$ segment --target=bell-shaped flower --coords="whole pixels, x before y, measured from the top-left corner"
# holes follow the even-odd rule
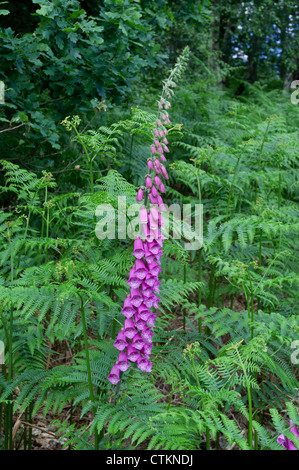
[[[125,351],[121,351],[123,352],[120,352],[117,363],[116,364],[120,370],[124,372],[128,369],[130,365],[128,361],[128,357],[126,352]]]
[[[123,328],[118,334],[114,343],[114,347],[120,351],[122,351],[127,347],[128,343],[127,344],[127,339],[124,333],[124,332]]]
[[[143,188],[140,188],[137,193],[136,200],[137,201],[139,202],[143,200],[144,193]]]
[[[133,362],[136,362],[139,357],[140,357],[140,353],[135,347],[130,344],[129,344],[127,348],[127,351],[128,359]]]
[[[145,184],[147,188],[151,188],[152,186],[152,180],[150,176],[148,174],[145,179]]]
[[[131,302],[131,300],[129,296],[127,296],[125,300],[123,306],[123,310],[122,308],[121,312],[126,318],[130,318],[134,315],[135,311],[134,307]]]
[[[128,318],[130,319],[126,319],[124,323],[124,333],[127,338],[132,339],[135,335],[137,331],[136,330],[135,325],[132,319],[133,318]]]
[[[111,370],[110,374],[108,376],[108,380],[113,384],[115,384],[119,382],[120,380],[120,370],[118,366],[116,365],[114,365]]]
[[[135,239],[134,243],[134,247],[133,254],[137,259],[141,259],[144,255],[144,253],[145,255],[143,242],[139,237]]]
[[[136,333],[132,340],[132,346],[139,350],[143,347],[145,343],[140,333]]]
[[[131,288],[130,294],[131,302],[134,307],[138,307],[141,305],[142,301],[142,297],[139,289],[137,288]]]

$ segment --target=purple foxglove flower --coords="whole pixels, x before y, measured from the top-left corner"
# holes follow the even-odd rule
[[[161,168],[162,166],[159,160],[156,158],[154,162],[155,163],[155,167],[157,168]]]
[[[161,193],[165,193],[165,187],[163,183],[162,182],[159,186],[159,189]]]
[[[152,205],[150,209],[150,213],[152,216],[154,220],[159,220],[159,215],[160,215],[157,209],[156,205]]]
[[[157,126],[161,127],[162,125],[161,119],[160,121],[158,118],[157,122]]]
[[[136,269],[133,267],[130,272],[129,275],[129,280],[128,278],[127,284],[132,288],[138,288],[141,284],[142,280],[137,277],[136,273]]]
[[[138,333],[133,337],[132,344],[135,348],[139,350],[143,347],[145,343],[140,334],[141,333]]]
[[[131,339],[135,336],[136,332],[135,325],[132,319],[133,318],[129,318],[125,320],[124,325],[124,333],[127,338]]]
[[[151,193],[153,197],[157,198],[159,195],[157,188],[153,185],[151,189]]]
[[[129,344],[127,348],[128,359],[133,362],[136,362],[139,357],[140,357],[140,353],[139,352],[135,347],[130,344]]]
[[[116,364],[121,371],[125,372],[130,366],[129,362],[128,361],[128,357],[126,352],[125,351],[121,351],[123,352],[120,352],[118,360]]]
[[[154,165],[152,160],[150,159],[148,159],[147,163],[148,169],[154,169]]]
[[[159,146],[157,150],[158,150],[158,153],[163,154],[163,150],[162,146]]]
[[[138,279],[144,279],[148,271],[142,259],[137,259],[135,263],[136,271],[136,275]]]
[[[161,145],[158,139],[155,140],[155,145],[157,148],[161,146]]]
[[[140,318],[135,322],[137,328],[141,331],[143,331],[146,327],[147,329],[147,326],[146,321],[145,321]]]
[[[165,162],[168,160],[166,158],[162,153],[159,157],[161,161]]]
[[[157,197],[158,201],[158,208],[160,212],[165,212],[166,210],[165,205],[164,205],[162,197],[160,195]]]
[[[141,351],[143,353],[141,354],[149,355],[151,352],[153,345],[151,340],[151,336],[150,338],[147,342],[146,340],[145,343]],[[153,331],[148,327],[150,330],[153,335]],[[143,336],[144,338],[144,335]]]
[[[156,326],[155,325],[156,316],[155,314],[151,314],[148,319],[147,322],[148,325],[152,327]]]
[[[153,305],[153,298],[151,297],[147,297],[146,299],[145,297],[143,301],[146,306],[150,309]]]
[[[168,131],[165,127],[164,131],[164,135],[167,135],[168,133]]]
[[[157,278],[157,276],[150,274],[148,274],[145,279],[144,282],[148,286],[153,288],[156,282]]]
[[[147,341],[151,341],[152,335],[153,337],[153,332],[151,328],[149,327],[148,327],[142,331],[142,335],[145,340]],[[148,350],[150,345],[147,343],[145,343],[141,352],[145,354],[148,354]],[[150,350],[151,352],[151,347]]]
[[[156,128],[154,131],[154,136],[157,137],[159,136],[159,132]]]
[[[108,380],[113,384],[115,384],[119,382],[120,380],[120,370],[117,365],[114,365],[111,370],[110,375],[109,373]]]
[[[155,167],[155,170],[157,174],[161,174],[162,173],[161,168]]]
[[[137,193],[136,200],[137,201],[142,201],[143,199],[143,197],[144,193],[142,188],[140,188]]]
[[[142,295],[145,297],[150,297],[153,293],[153,288],[144,283],[142,283],[141,287]]]
[[[135,310],[132,304],[131,305],[131,300],[129,296],[128,295],[124,302],[123,308],[120,312],[126,316],[126,318],[130,318],[134,315],[135,311]]]
[[[150,214],[150,219],[149,221],[150,229],[154,232],[158,230],[158,220],[153,219],[152,214]]]
[[[156,175],[154,178],[154,181],[157,186],[160,186],[158,185],[162,184],[162,182],[159,176]]]
[[[149,271],[152,275],[157,276],[161,271],[162,270],[160,266],[154,261],[148,265]]]
[[[155,258],[153,254],[149,251],[148,247],[146,245],[145,252],[145,259],[147,263],[150,263],[155,260],[153,259]]]
[[[164,150],[165,152],[169,152],[169,150],[167,146],[165,144],[164,146]]]
[[[147,224],[148,220],[148,213],[146,208],[144,207],[146,206],[142,206],[139,213],[141,224]]]
[[[166,180],[167,179],[169,178],[168,175],[168,174],[164,166],[161,167],[162,174]]]
[[[124,332],[123,328],[118,334],[114,343],[114,345],[119,351],[123,351],[127,346],[127,341],[126,337],[124,333]]]
[[[155,238],[155,237],[154,233],[150,230],[149,226],[144,224],[143,226],[143,230],[146,241],[149,242],[153,241]]]
[[[160,247],[158,243],[156,242],[158,241],[155,241],[148,243],[148,248],[150,252],[154,255],[158,254]]]
[[[140,356],[136,362],[137,366],[140,370],[148,372],[149,370],[149,360]]]
[[[158,294],[159,294],[159,290],[160,284],[161,281],[157,281],[154,286],[154,291]]]
[[[152,299],[154,308],[156,308],[157,310],[159,302],[161,298],[162,297],[157,297],[154,293],[151,298]]]
[[[146,322],[147,322],[147,320],[152,313],[151,312],[151,311],[144,306],[147,309],[144,309],[140,311],[138,311],[139,318]]]
[[[168,141],[166,137],[163,139],[163,142],[166,146],[168,143]]]
[[[145,254],[144,250],[144,246],[142,241],[138,236],[134,242],[134,249],[133,254],[137,259],[141,259],[144,255]]]
[[[157,204],[157,197],[154,197],[152,193],[149,193],[149,197],[151,204]]]
[[[152,180],[150,176],[148,174],[145,179],[146,186],[147,188],[151,188],[152,186]]]
[[[131,297],[131,302],[135,307],[139,307],[141,305],[142,301],[142,297],[138,288],[131,288],[131,292],[130,299]]]
[[[165,130],[160,130],[159,134],[161,138],[162,137],[163,137],[165,133]]]
[[[155,154],[157,151],[155,145],[151,145],[151,150],[152,154]]]

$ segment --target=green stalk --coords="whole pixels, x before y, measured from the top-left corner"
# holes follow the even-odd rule
[[[89,389],[90,397],[90,399],[93,404],[93,408],[94,418],[96,413],[95,397],[94,395],[92,382],[91,375],[90,365],[89,352],[87,334],[86,321],[84,307],[83,299],[81,297],[81,304],[80,309],[82,324],[83,333],[85,349],[85,356],[87,373]],[[94,444],[95,450],[98,450],[98,431],[96,427],[95,430],[95,442]]]

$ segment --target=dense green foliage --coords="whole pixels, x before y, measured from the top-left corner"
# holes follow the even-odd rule
[[[33,1],[38,10],[23,7],[29,22],[14,22],[1,29],[2,78],[7,85],[5,105],[0,105],[2,128],[0,240],[0,339],[5,343],[6,365],[2,365],[0,412],[1,447],[6,448],[32,448],[32,428],[38,416],[55,429],[64,446],[74,449],[93,449],[95,432],[99,437],[99,449],[281,449],[276,437],[282,433],[299,446],[289,427],[289,418],[299,427],[297,367],[291,358],[298,335],[298,245],[299,185],[297,153],[299,114],[283,84],[287,75],[296,72],[295,52],[278,54],[274,25],[277,17],[288,35],[291,28],[283,14],[293,15],[296,30],[296,2],[242,2],[244,8],[251,4],[250,18],[255,29],[251,43],[250,27],[238,9],[239,2],[217,2],[217,6],[204,2],[107,0],[103,2],[55,1]],[[127,196],[127,203],[133,203],[145,176],[161,83],[176,54],[189,40],[192,53],[188,72],[177,86],[171,109],[172,125],[169,131],[169,181],[164,202],[177,204],[202,202],[204,213],[204,245],[199,251],[185,251],[183,242],[172,237],[164,243],[159,308],[152,350],[153,373],[147,374],[132,366],[115,388],[106,379],[118,353],[112,344],[124,321],[120,310],[128,291],[127,277],[133,261],[131,240],[99,240],[95,234],[97,205],[109,203],[118,211],[118,196]],[[233,58],[235,42],[250,59]],[[259,11],[270,9],[265,25]],[[295,44],[299,37],[290,35]]]

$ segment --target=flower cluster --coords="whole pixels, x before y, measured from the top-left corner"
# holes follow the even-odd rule
[[[120,373],[126,371],[130,366],[130,362],[136,363],[138,368],[147,372],[151,372],[152,365],[150,359],[152,344],[153,329],[155,325],[156,314],[152,312],[151,308],[157,309],[159,301],[159,287],[161,282],[158,277],[161,270],[160,261],[163,251],[163,242],[164,238],[161,231],[164,222],[161,214],[165,209],[161,195],[165,193],[165,187],[162,179],[168,179],[167,171],[163,163],[166,161],[165,153],[169,152],[167,139],[168,131],[166,126],[171,124],[167,110],[171,106],[169,99],[174,94],[172,88],[176,86],[173,79],[179,76],[184,68],[188,53],[186,48],[164,85],[161,97],[158,103],[159,110],[153,135],[153,141],[151,148],[152,157],[147,160],[148,173],[145,177],[145,185],[138,190],[136,200],[142,203],[140,210],[140,220],[143,230],[143,236],[137,238],[134,242],[133,256],[137,259],[130,272],[128,282],[130,289],[130,293],[126,298],[121,312],[125,317],[124,326],[117,335],[114,345],[120,352],[116,363],[112,368],[107,380],[114,384],[120,382]]]

